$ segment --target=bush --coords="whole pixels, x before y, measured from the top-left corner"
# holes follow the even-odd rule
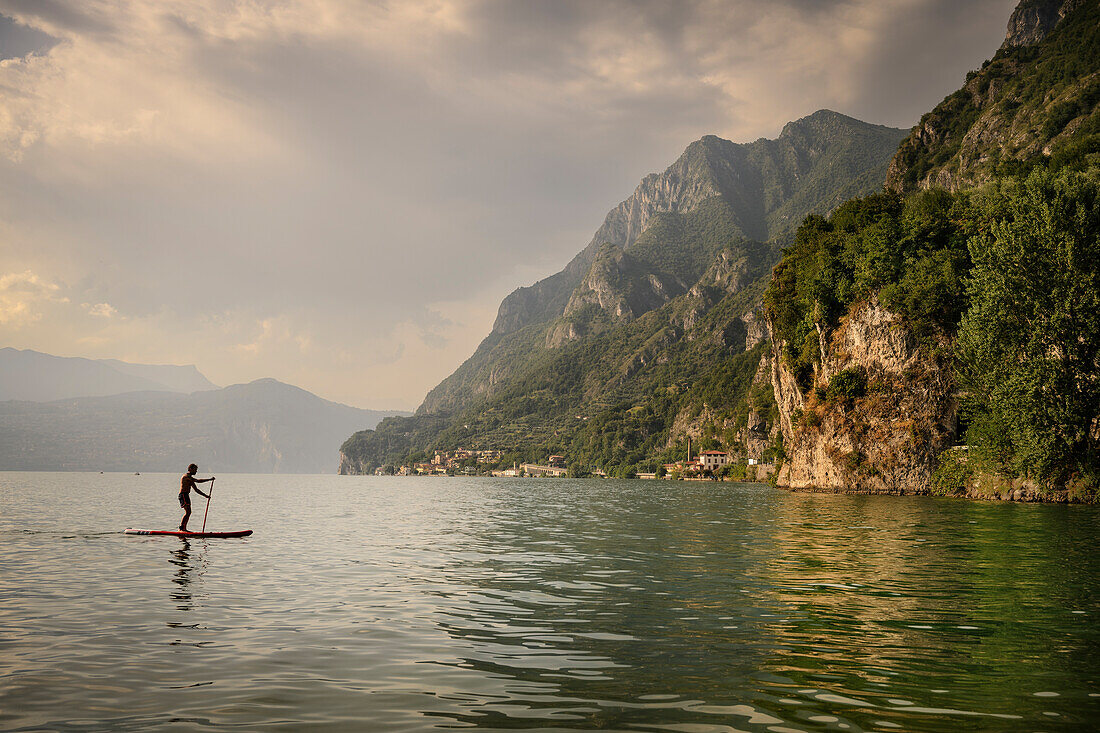
[[[865,395],[867,382],[863,369],[859,367],[852,367],[839,372],[830,379],[826,392],[826,399],[830,401],[841,400],[850,401],[858,399]]]
[[[957,451],[948,450],[941,453],[938,465],[933,475],[931,489],[932,495],[945,496],[957,495],[965,492],[967,483],[973,474],[973,470],[966,459],[959,456]]]

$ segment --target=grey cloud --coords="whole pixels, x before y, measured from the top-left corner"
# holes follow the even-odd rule
[[[0,60],[12,58],[20,58],[33,53],[45,53],[59,41],[48,34],[21,24],[8,17],[0,15]]]
[[[0,0],[0,12],[32,21],[36,20],[58,30],[79,34],[111,35],[114,31],[114,24],[110,21],[109,14],[103,6],[90,3],[65,2],[61,0]]]

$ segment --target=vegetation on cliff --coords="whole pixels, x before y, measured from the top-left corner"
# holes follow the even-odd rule
[[[924,341],[930,351],[953,356],[964,399],[958,438],[968,447],[971,466],[1057,488],[1070,484],[1095,487],[1100,476],[1100,246],[1100,176],[1096,168],[1086,171],[1036,169],[1025,178],[1001,178],[980,189],[957,193],[933,189],[903,199],[891,193],[846,202],[830,218],[808,217],[779,266],[764,298],[784,361],[805,391],[822,364],[823,342],[855,305],[873,298],[903,319],[904,327]],[[852,391],[842,372],[829,380],[828,391]]]
[[[1022,3],[1012,21],[1029,5],[1043,4],[1053,27],[1043,24],[1014,38],[1011,32],[1004,46],[980,69],[969,74],[963,87],[951,94],[925,116],[902,143],[887,175],[887,188],[900,193],[934,186],[956,190],[980,184],[999,176],[1023,174],[1036,165],[1045,166],[1052,159],[1057,165],[1070,164],[1082,168],[1100,162],[1100,39],[1100,4],[1092,0],[1045,0],[1041,3]]]
[[[904,199],[888,192],[846,202],[828,218],[809,216],[797,232],[794,243],[777,266],[765,297],[774,331],[773,337],[784,345],[786,361],[802,385],[806,387],[814,364],[821,361],[821,332],[832,329],[853,304],[877,294],[883,306],[906,317],[907,323],[918,336],[930,339],[955,329],[965,305],[964,276],[970,265],[966,239],[981,225],[968,195],[931,190]]]
[[[829,218],[809,217],[799,229],[764,297],[778,352],[775,377],[790,464],[785,476],[840,487],[1033,498],[1066,487],[1077,496],[1094,496],[1100,485],[1100,369],[1098,337],[1100,302],[1097,187],[1100,156],[1100,4],[1092,0],[1026,0],[1013,13],[1005,46],[958,90],[920,120],[890,164],[885,192],[844,203]],[[863,386],[867,393],[838,403],[837,396]],[[876,375],[863,385],[851,376],[861,369]],[[887,443],[894,446],[870,461],[861,460]],[[893,472],[894,478],[884,483],[872,477]],[[963,445],[949,451],[951,437]],[[844,456],[857,470],[844,469]]]
[[[1058,486],[1073,482],[1093,487],[1100,485],[1100,171],[1093,169],[1088,174],[1035,172],[1028,179],[1005,181],[988,198],[995,213],[992,225],[969,240],[973,267],[968,278],[968,309],[961,321],[957,349],[963,386],[968,392],[969,426],[964,437],[974,454],[1001,471],[1046,479]]]

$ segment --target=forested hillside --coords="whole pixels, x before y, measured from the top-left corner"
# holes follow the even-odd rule
[[[888,171],[887,188],[897,192],[934,187],[959,190],[1005,176],[1017,176],[1037,165],[1085,167],[1100,162],[1100,8],[1095,0],[1024,0],[1011,17],[1007,39],[992,59],[967,76],[966,84],[925,115],[902,144]]]

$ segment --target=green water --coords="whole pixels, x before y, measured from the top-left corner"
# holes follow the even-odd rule
[[[420,730],[437,728],[719,731],[1080,731],[1100,726],[1100,561],[1095,508],[982,503],[914,498],[790,494],[759,485],[634,481],[219,475],[210,521],[211,529],[253,528],[257,534],[245,540],[195,540],[123,536],[123,527],[171,528],[177,520],[176,475],[0,474],[0,728],[7,730]]]

